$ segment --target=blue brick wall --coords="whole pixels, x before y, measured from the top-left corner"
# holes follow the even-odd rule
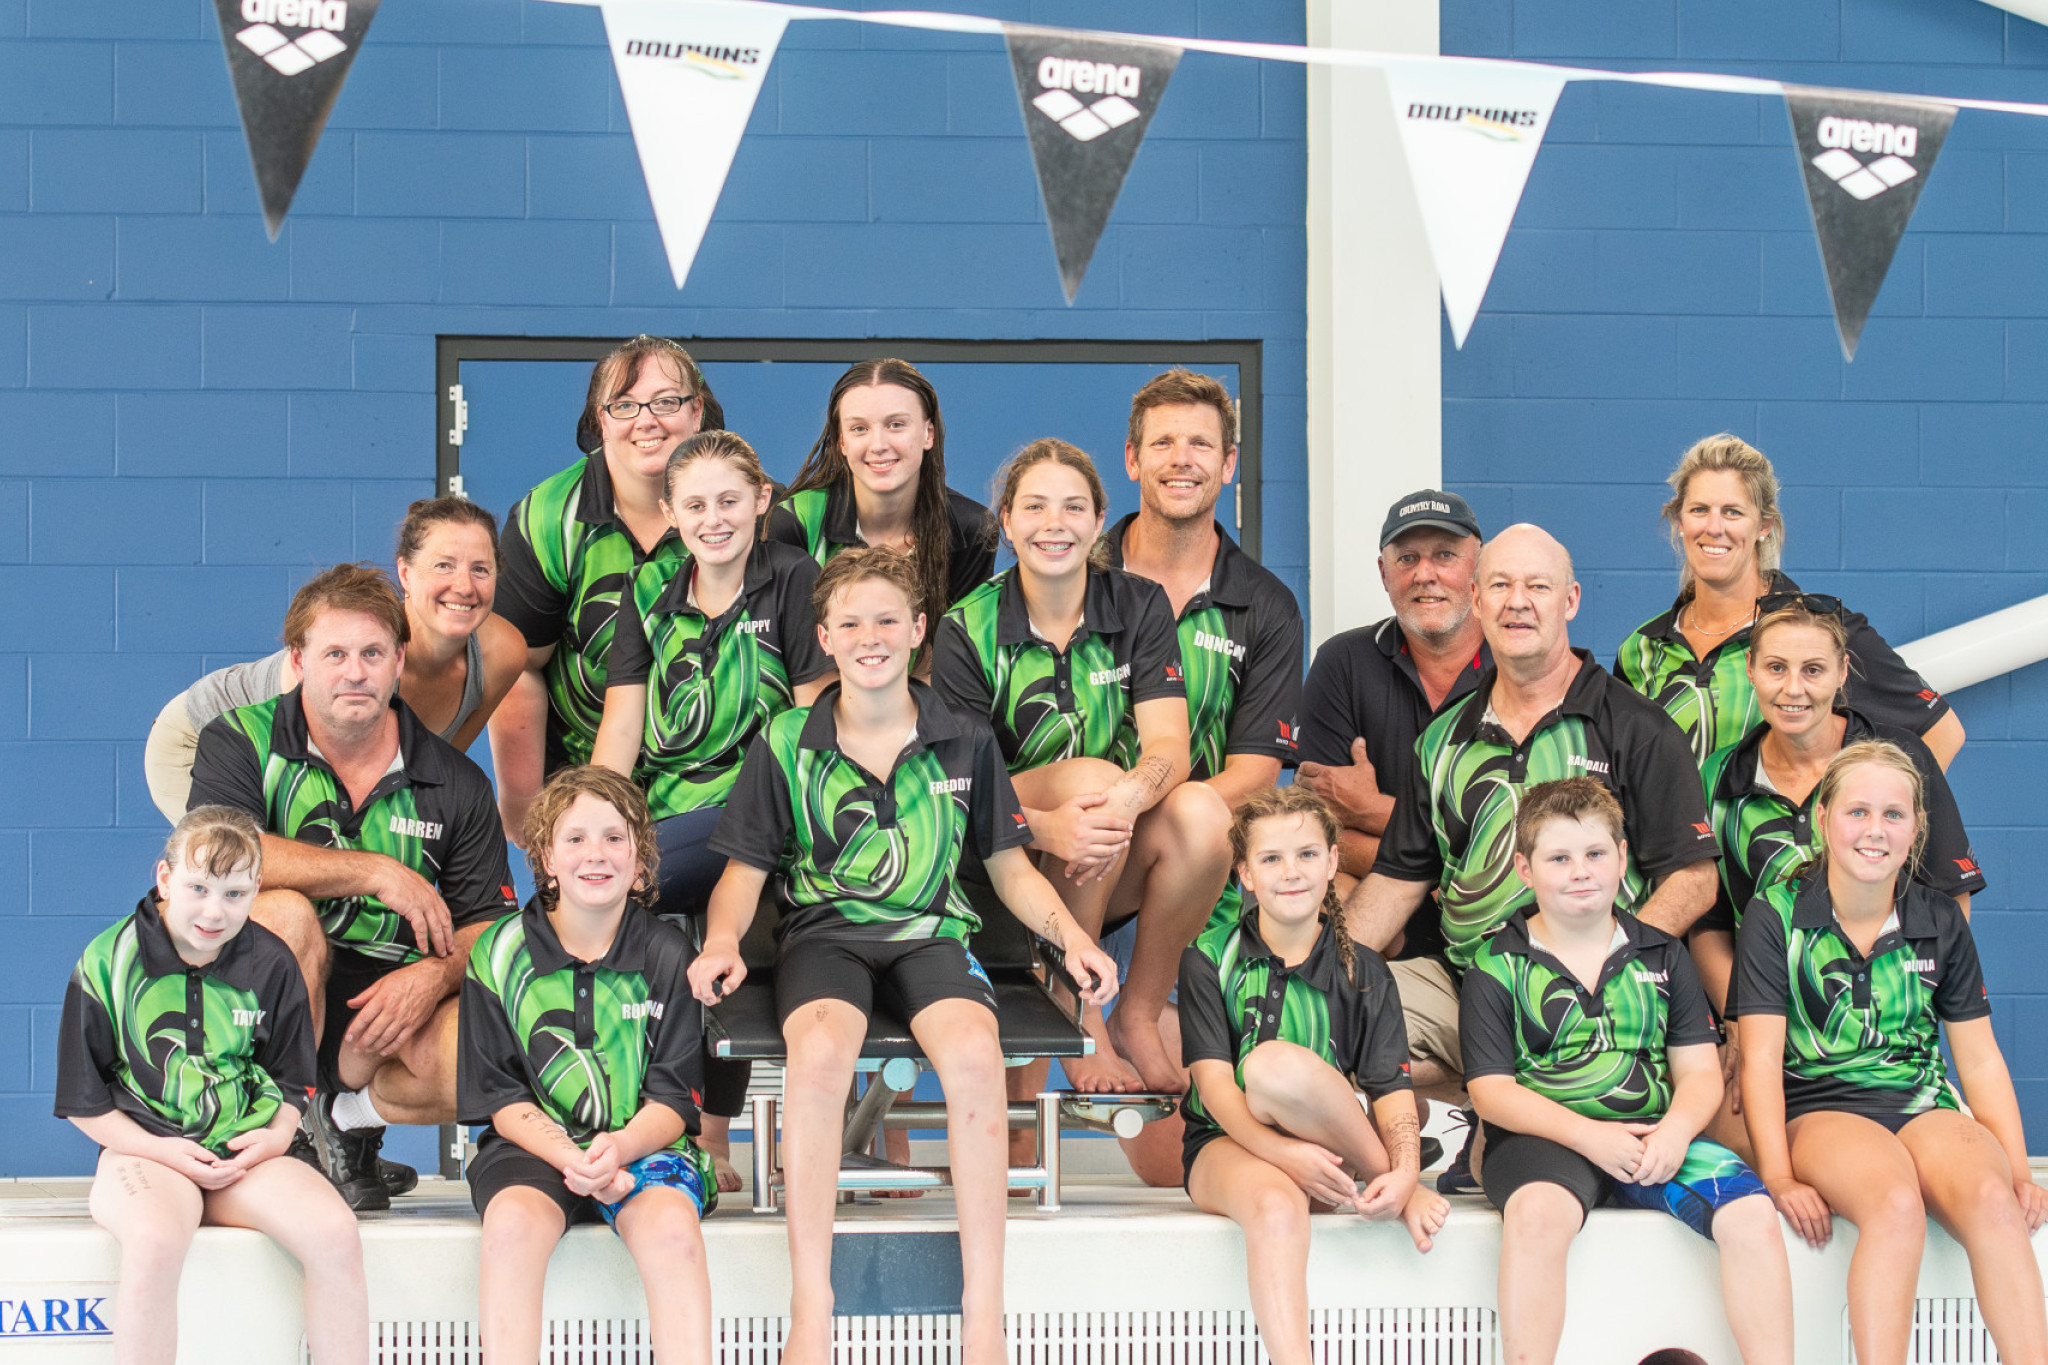
[[[1607,659],[1627,630],[1669,605],[1675,564],[1656,517],[1666,473],[1692,440],[1726,428],[1771,454],[1786,488],[1788,569],[1807,587],[1841,594],[1899,643],[2048,591],[2048,474],[2041,402],[2048,379],[2048,120],[1961,112],[1850,366],[1841,360],[1781,101],[1582,83],[1561,99],[1483,311],[1462,354],[1444,345],[1445,473],[1491,524],[1528,518],[1555,529],[1578,554],[1587,590],[1575,637]],[[1442,0],[1444,52],[1612,65],[1720,70],[1829,85],[2048,102],[2048,29],[1969,0]],[[2048,832],[2040,775],[2048,758],[2048,663],[1955,695],[1970,740],[1950,775],[1991,883],[1974,918],[2004,1043],[2037,1151],[2048,1147],[2048,996],[2034,968],[2048,952],[2048,893],[2031,873]]]
[[[1063,306],[1006,60],[995,40],[828,23],[795,24],[768,80],[687,290],[670,283],[595,9],[513,0],[412,0],[383,7],[275,245],[265,240],[210,0],[0,0],[0,942],[0,1175],[82,1169],[88,1147],[48,1116],[56,1007],[69,966],[88,937],[140,894],[162,825],[142,783],[140,757],[149,719],[197,671],[270,649],[289,593],[320,561],[386,557],[397,512],[431,487],[435,334],[1241,338],[1265,339],[1267,559],[1305,595],[1305,81],[1300,68],[1187,55],[1074,310]],[[1154,0],[1118,8],[1118,26],[1170,34],[1301,42],[1300,3]],[[1043,23],[1104,23],[1090,5],[1012,0],[979,9]]]

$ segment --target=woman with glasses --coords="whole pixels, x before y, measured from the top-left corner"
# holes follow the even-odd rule
[[[1779,569],[1786,529],[1778,502],[1779,485],[1768,458],[1740,438],[1725,433],[1704,439],[1689,449],[1668,479],[1674,494],[1661,511],[1682,559],[1680,593],[1670,609],[1625,638],[1617,653],[1616,675],[1664,708],[1687,734],[1698,762],[1746,737],[1761,717],[1745,664],[1761,598],[1798,593],[1798,587]],[[1905,663],[1859,613],[1842,613],[1850,665],[1845,698],[1867,717],[1905,729],[1920,738],[1945,769],[1965,742],[1964,728],[1945,700]]]
[[[526,671],[502,706],[492,730],[492,751],[504,825],[514,834],[523,829],[526,809],[548,773],[563,766],[590,762],[604,705],[615,616],[637,570],[649,562],[680,557],[677,534],[661,510],[666,463],[678,445],[702,429],[711,398],[698,364],[674,341],[643,334],[619,346],[595,365],[579,430],[596,449],[534,488],[514,506],[506,522],[497,610],[521,632],[528,647]]]
[[[842,550],[859,545],[883,546],[910,555],[917,569],[927,619],[936,623],[950,606],[992,575],[995,555],[986,536],[988,510],[945,485],[944,427],[934,386],[906,360],[885,358],[852,365],[833,385],[822,432],[768,524],[767,535],[807,551],[821,566]]]

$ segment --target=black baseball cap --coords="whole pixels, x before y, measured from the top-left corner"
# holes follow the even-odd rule
[[[1434,527],[1459,534],[1483,538],[1477,519],[1466,501],[1458,495],[1435,489],[1425,489],[1404,496],[1390,508],[1380,534],[1380,548],[1384,548],[1403,533],[1418,527]]]

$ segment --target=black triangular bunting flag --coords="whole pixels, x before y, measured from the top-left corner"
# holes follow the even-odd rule
[[[1167,44],[1108,42],[1058,30],[1006,27],[1005,36],[1067,303],[1072,303],[1136,154],[1176,66],[1181,50]]]
[[[1787,85],[1785,98],[1845,358],[1852,361],[1865,323],[1957,111],[1954,106],[1930,102],[1871,97],[1864,93]]]
[[[380,0],[215,0],[225,52],[270,239],[274,241]]]

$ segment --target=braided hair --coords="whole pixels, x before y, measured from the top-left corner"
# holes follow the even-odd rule
[[[1324,838],[1333,847],[1338,843],[1340,826],[1329,806],[1311,789],[1301,784],[1284,788],[1272,787],[1251,793],[1236,809],[1229,835],[1233,864],[1241,866],[1247,861],[1252,828],[1260,820],[1296,815],[1306,817],[1320,827]],[[1352,971],[1353,943],[1347,927],[1345,909],[1333,875],[1325,890],[1323,911],[1329,920],[1341,963],[1347,975]],[[1256,910],[1256,903],[1247,895],[1245,910]]]

